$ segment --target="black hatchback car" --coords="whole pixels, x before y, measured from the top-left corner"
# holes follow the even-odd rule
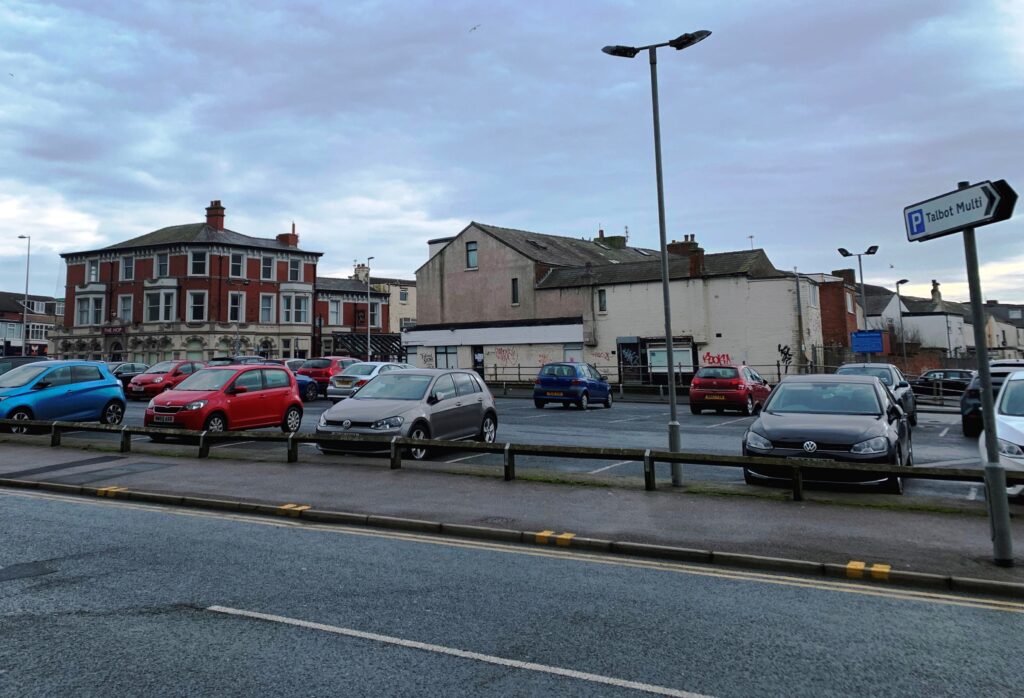
[[[112,362],[106,362],[106,364],[112,375],[120,381],[126,388],[133,378],[144,373],[150,368],[147,364],[135,362]]]
[[[914,463],[911,430],[907,417],[895,397],[877,377],[854,375],[801,375],[786,377],[775,389],[756,420],[749,427],[743,438],[743,455],[754,457],[816,459],[909,466]],[[804,482],[878,483],[889,493],[902,494],[902,478],[880,478],[870,473],[809,468],[804,470]],[[790,483],[791,471],[783,466],[749,465],[744,468],[744,479],[749,484],[770,484],[774,481]]]
[[[836,375],[855,375],[874,376],[880,379],[883,384],[892,394],[905,413],[911,426],[916,426],[918,419],[916,398],[910,384],[904,375],[896,366],[886,363],[851,363],[840,366],[836,371]]]

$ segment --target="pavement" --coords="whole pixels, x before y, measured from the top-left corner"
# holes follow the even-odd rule
[[[137,695],[619,696],[653,694],[684,697],[837,696],[1018,696],[1024,677],[1019,648],[1024,604],[960,596],[576,553],[569,550],[505,545],[364,529],[310,525],[296,520],[146,506],[116,499],[70,498],[28,490],[0,490],[0,628],[0,694],[30,697]],[[494,485],[514,502],[536,486],[361,468],[394,501],[412,495],[402,482],[451,491],[445,501],[458,511],[458,500],[483,492],[468,483]],[[714,514],[689,497],[658,493],[642,499],[666,503],[633,518],[669,514],[660,529],[699,524],[699,515]],[[352,465],[322,480],[321,498],[372,496]],[[45,450],[3,445],[6,468],[15,457],[22,468]],[[913,526],[897,536],[912,536],[915,546],[956,531]],[[609,499],[596,518],[618,519],[616,512],[639,503],[604,492]],[[248,480],[283,482],[258,463],[249,467]],[[745,527],[754,538],[765,523],[749,509]],[[557,488],[570,511],[576,511],[577,493]],[[787,507],[796,520],[815,507]],[[694,515],[681,519],[672,513],[692,509]],[[483,504],[505,508],[498,497]]]

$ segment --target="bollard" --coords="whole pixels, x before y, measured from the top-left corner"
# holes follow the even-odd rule
[[[51,426],[51,436],[50,447],[59,447],[61,444],[61,429],[55,421]]]
[[[802,475],[802,468],[798,466],[793,466],[792,485],[792,495],[793,501],[803,501],[802,486],[803,488]]]
[[[650,491],[656,490],[655,467],[655,463],[651,454],[651,449],[646,449],[643,456],[645,490]]]
[[[619,396],[620,400],[623,398],[624,394],[624,387],[622,382],[620,382],[618,388],[619,386]]]
[[[402,466],[401,449],[398,444],[399,436],[392,437],[390,444],[390,469],[400,469]]]
[[[210,448],[206,437],[207,435],[207,431],[202,431],[199,437],[199,449],[198,458],[202,459],[208,457]]]
[[[131,434],[128,426],[123,426],[120,432],[120,436],[119,453],[129,453],[131,450]]]
[[[298,460],[298,444],[294,438],[294,433],[289,433],[287,440],[287,463],[296,463]]]
[[[507,481],[515,480],[515,455],[512,449],[512,443],[506,443],[503,452],[504,480]]]
[[[507,382],[503,382],[503,395],[506,396],[508,395],[508,391]]]

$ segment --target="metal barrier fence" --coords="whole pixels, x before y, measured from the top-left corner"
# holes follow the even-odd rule
[[[473,442],[346,434],[279,433],[262,431],[200,432],[178,429],[108,425],[71,422],[3,419],[0,425],[49,431],[51,447],[61,446],[63,432],[77,431],[119,434],[119,452],[131,452],[131,435],[146,435],[160,439],[179,437],[198,440],[198,458],[208,458],[211,443],[236,440],[286,444],[286,461],[290,463],[298,462],[298,444],[312,443],[343,451],[346,444],[379,445],[376,450],[389,452],[391,469],[401,469],[403,461],[403,450],[411,448],[427,448],[434,451],[464,451],[502,454],[504,480],[509,481],[516,479],[516,456],[549,456],[597,460],[623,460],[643,462],[645,490],[656,490],[655,463],[674,463],[728,467],[742,467],[751,465],[776,466],[790,470],[793,501],[803,501],[804,469],[858,472],[871,476],[970,482],[984,482],[984,471],[979,468],[939,468],[923,466],[900,467],[891,465],[843,462],[821,459],[794,459],[716,455],[701,453],[677,453],[650,449],[604,448],[527,444]],[[1008,471],[1006,476],[1008,485],[1024,484],[1024,473]]]

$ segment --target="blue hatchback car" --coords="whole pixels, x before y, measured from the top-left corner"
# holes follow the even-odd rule
[[[590,403],[594,402],[602,404],[607,408],[612,407],[612,391],[606,377],[599,373],[596,368],[588,364],[569,362],[544,364],[535,382],[533,395],[535,406],[542,410],[547,403],[561,403],[565,408],[572,404],[582,409],[587,409]]]
[[[125,412],[125,398],[121,382],[111,374],[104,363],[76,360],[38,362],[22,365],[0,376],[0,413],[4,418],[18,420],[32,420],[99,421],[105,424],[118,424],[123,420]],[[26,427],[11,426],[13,433],[26,433]]]

